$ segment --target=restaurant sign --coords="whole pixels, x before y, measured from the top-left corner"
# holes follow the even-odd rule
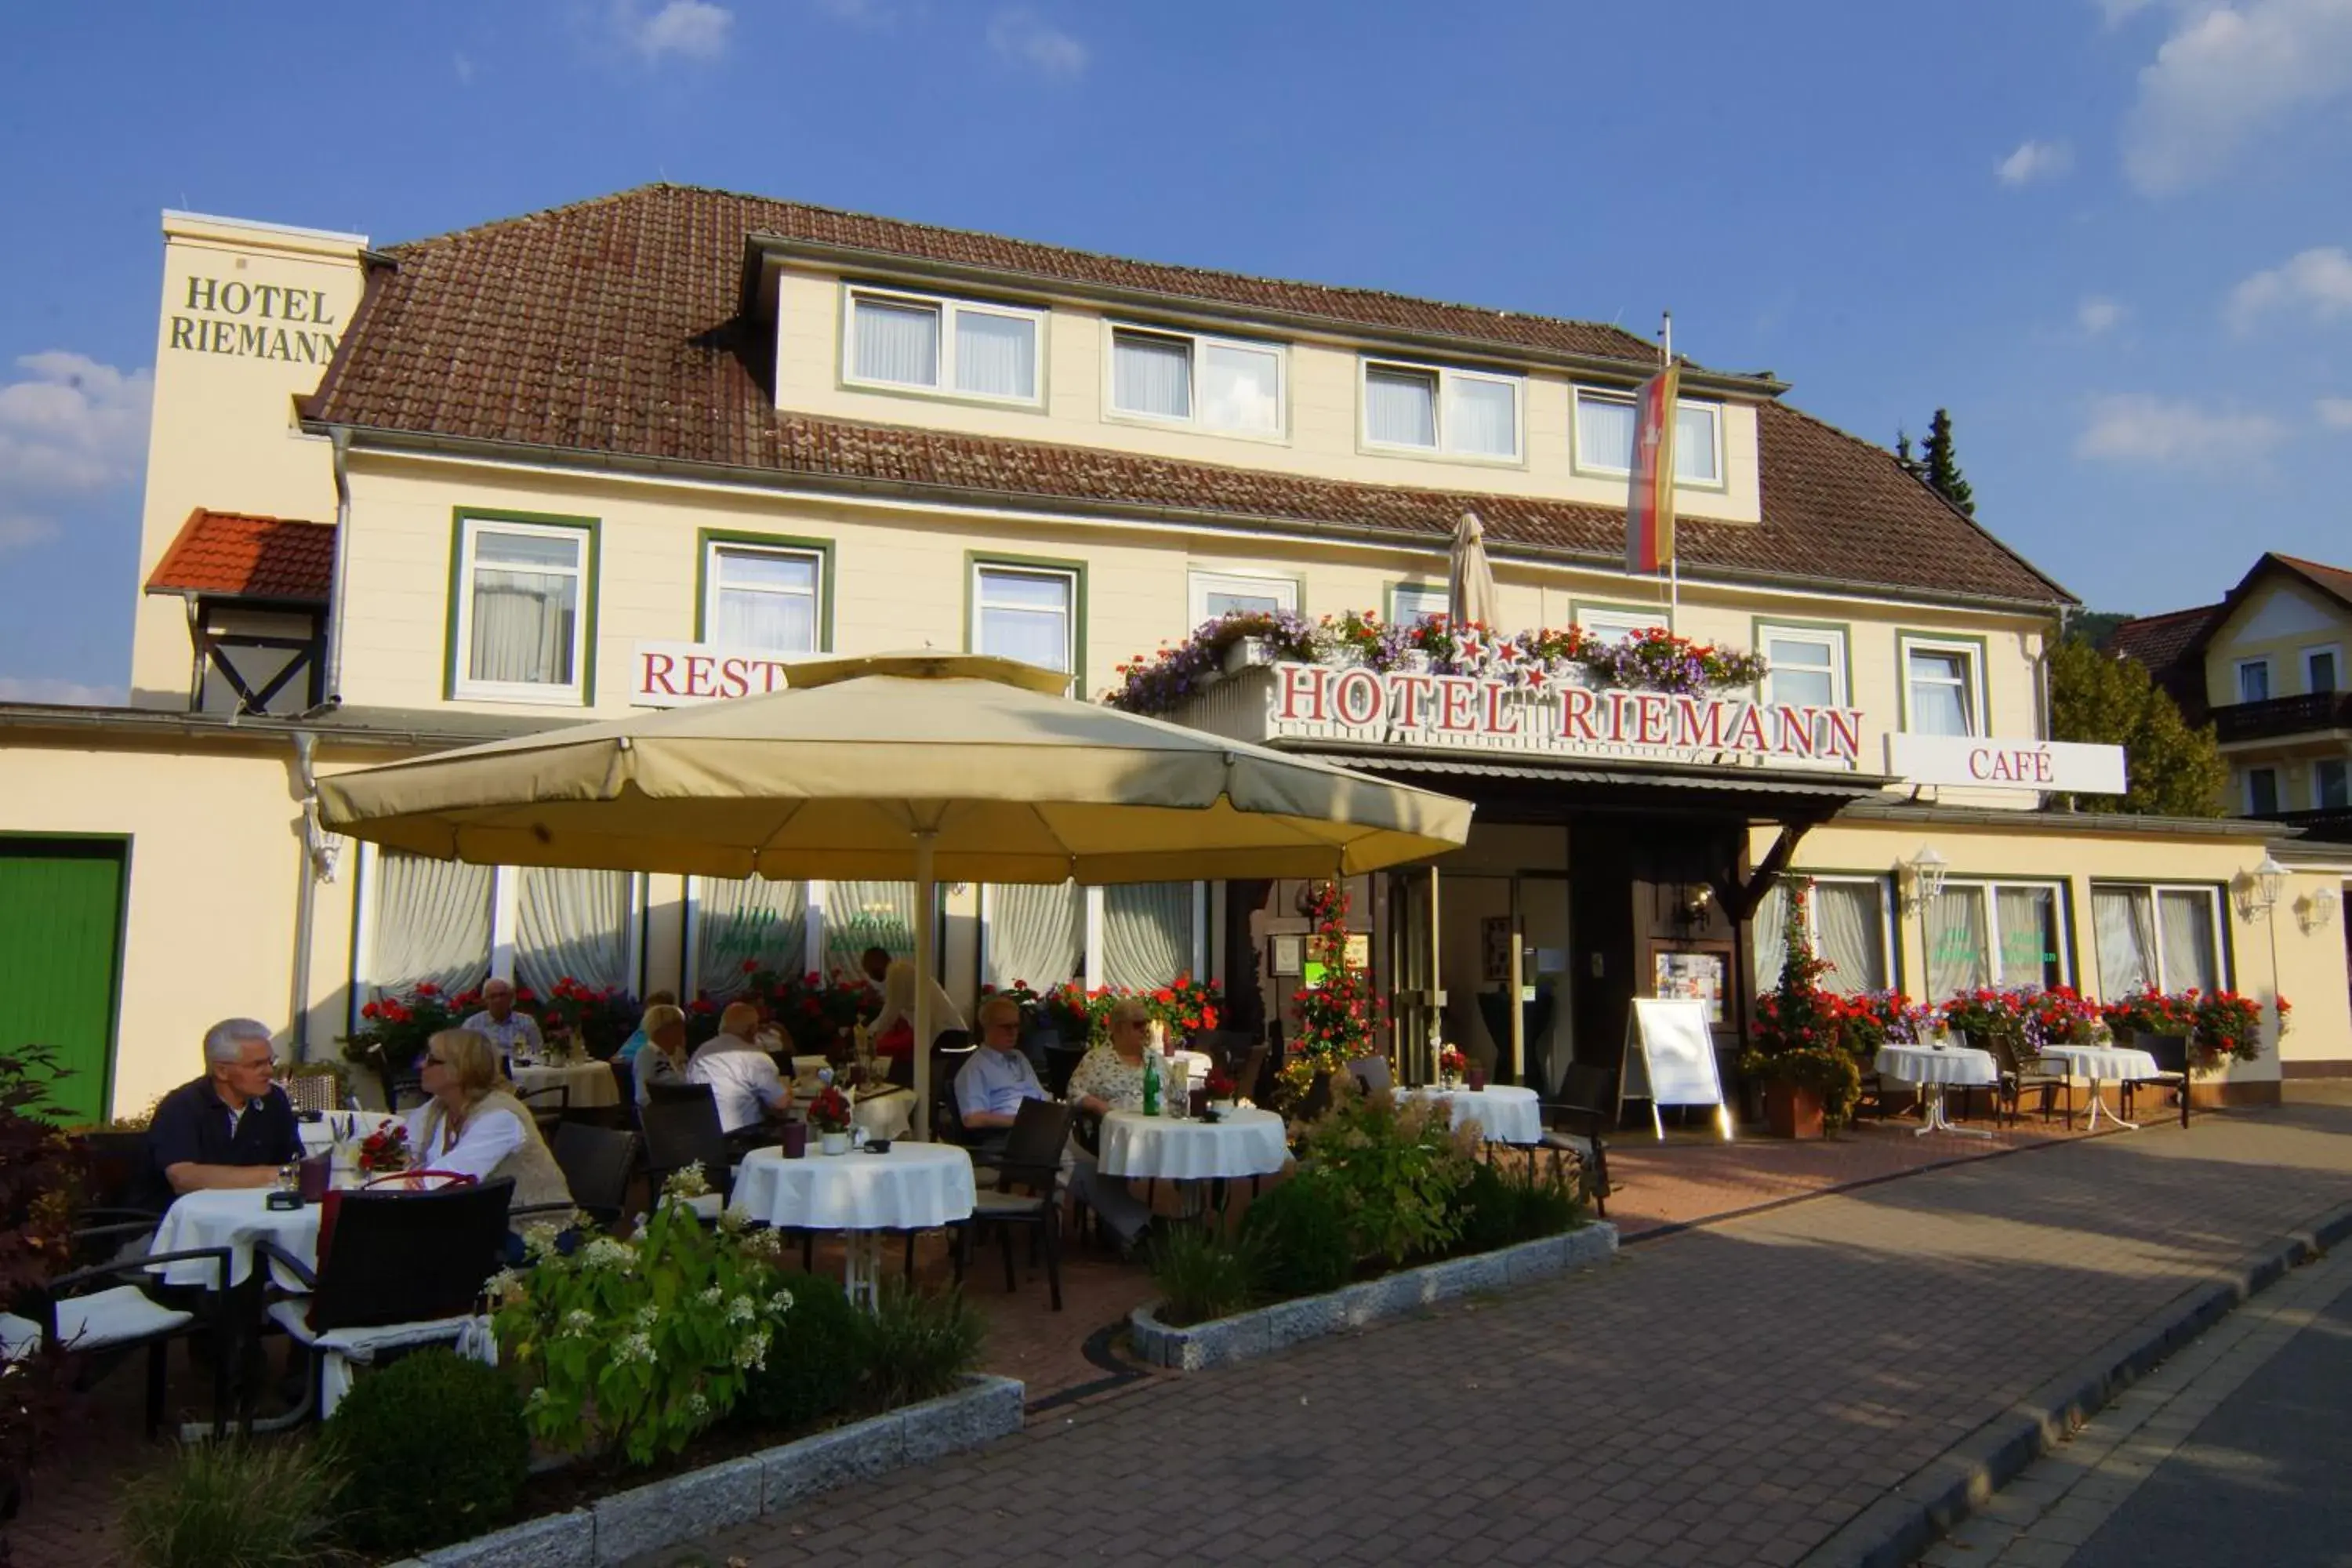
[[[1921,785],[1948,785],[2119,795],[2126,791],[2126,754],[2120,746],[2013,739],[1890,733],[1886,738],[1887,773],[1905,783]]]
[[[802,656],[727,647],[722,645],[670,641],[640,641],[635,645],[630,665],[632,705],[645,707],[674,707],[783,690],[790,665]]]
[[[1520,679],[1284,662],[1272,665],[1265,736],[1711,764],[1856,766],[1864,715],[1850,708],[1763,703],[1738,698],[1585,686],[1554,679]]]

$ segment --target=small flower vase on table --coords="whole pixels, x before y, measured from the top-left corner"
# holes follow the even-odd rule
[[[828,1082],[810,1106],[808,1113],[810,1122],[818,1129],[820,1152],[827,1156],[847,1153],[852,1116],[849,1100],[836,1083]]]
[[[1439,1056],[1440,1087],[1447,1090],[1456,1090],[1463,1087],[1467,1063],[1466,1056],[1458,1047],[1448,1045],[1442,1048]]]

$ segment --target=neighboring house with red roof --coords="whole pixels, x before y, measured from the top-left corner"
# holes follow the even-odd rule
[[[1631,999],[1669,985],[1705,994],[1726,1064],[1776,963],[1781,870],[1813,879],[1809,918],[1844,988],[2254,984],[2256,938],[2230,932],[2230,891],[2279,832],[2250,823],[2151,823],[2051,808],[2113,759],[2047,745],[2044,655],[2073,595],[1879,448],[1798,409],[1774,376],[1681,362],[1674,467],[1680,559],[1672,580],[1623,568],[1634,391],[1659,368],[1654,344],[1616,326],[1164,264],[700,188],[656,184],[378,249],[363,237],[168,214],[130,708],[0,710],[0,784],[55,861],[116,854],[121,943],[74,960],[110,976],[90,1080],[130,1106],[184,1075],[192,1029],[225,1014],[292,1012],[295,1049],[325,1055],[369,994],[485,975],[724,992],[749,959],[821,969],[933,916],[891,884],[719,883],[674,876],[440,865],[331,841],[310,818],[317,773],[478,740],[787,684],[794,658],[933,644],[1048,665],[1092,699],[1130,661],[1232,610],[1411,620],[1444,612],[1450,544],[1465,512],[1483,521],[1504,633],[1572,626],[1611,642],[1661,627],[1767,660],[1757,685],[1706,692],[1600,691],[1580,729],[1515,688],[1444,708],[1447,734],[1412,699],[1367,725],[1283,730],[1244,697],[1213,719],[1475,801],[1479,824],[1463,855],[1360,889],[1404,1071],[1440,1037],[1548,1089],[1571,1058],[1615,1062]],[[948,896],[945,982],[959,994],[1012,978],[1157,985],[1184,968],[1226,984],[1237,1019],[1280,1018],[1296,978],[1270,973],[1263,938],[1291,918],[1297,888],[1206,882],[1137,889],[959,888]],[[1492,1037],[1476,1002],[1513,933],[1552,1019],[1538,1037]],[[2228,1093],[2274,1093],[2274,1059],[2231,1070]],[[2293,978],[2342,960],[2279,951]],[[229,925],[234,952],[187,936]]]

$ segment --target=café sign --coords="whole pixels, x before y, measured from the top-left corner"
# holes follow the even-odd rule
[[[1758,702],[1738,698],[1583,686],[1555,679],[1521,679],[1276,662],[1267,700],[1266,736],[1686,763],[1855,767],[1864,716],[1856,709]]]
[[[1886,736],[1887,773],[1904,783],[1921,785],[1947,785],[2119,795],[2127,788],[2124,749],[2118,746],[2011,739],[1893,733]]]

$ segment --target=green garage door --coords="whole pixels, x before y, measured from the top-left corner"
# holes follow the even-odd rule
[[[60,1064],[73,1070],[54,1097],[78,1121],[95,1121],[104,1116],[110,1078],[121,965],[125,846],[121,841],[0,837],[0,1051],[34,1042],[54,1046]]]

